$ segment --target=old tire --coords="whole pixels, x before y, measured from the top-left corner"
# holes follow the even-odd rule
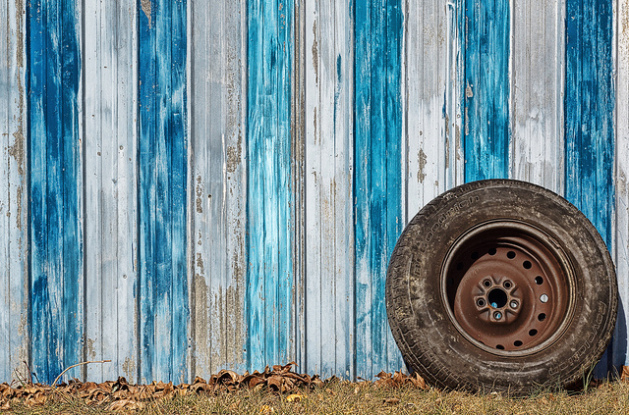
[[[523,394],[548,386],[568,386],[587,375],[602,355],[611,338],[617,314],[617,285],[613,264],[604,242],[592,224],[578,209],[557,194],[532,184],[510,180],[487,180],[462,185],[435,198],[416,215],[400,236],[389,263],[386,285],[386,305],[391,330],[407,365],[432,384],[440,387],[487,391],[492,390]]]

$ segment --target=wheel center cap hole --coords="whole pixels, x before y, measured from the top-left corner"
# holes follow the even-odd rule
[[[500,308],[504,307],[507,303],[508,299],[507,294],[501,289],[493,289],[489,294],[487,298],[491,306],[495,308]]]

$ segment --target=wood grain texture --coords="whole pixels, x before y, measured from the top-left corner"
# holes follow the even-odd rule
[[[614,338],[615,345],[612,360],[615,365],[629,365],[629,359],[626,354],[627,350],[627,321],[629,321],[629,1],[621,0],[616,3],[615,18],[614,44],[618,46],[615,51],[616,82],[615,97],[615,168],[614,172],[615,194],[615,214],[612,226],[614,233],[612,256],[616,266],[620,301],[618,321]]]
[[[565,4],[563,0],[545,1],[533,1],[515,0],[513,7],[513,26],[511,30],[513,49],[511,55],[511,105],[510,112],[512,133],[511,146],[511,172],[510,177],[538,184],[561,194],[564,188],[564,164],[563,111],[565,50],[564,41]]]
[[[465,112],[464,124],[465,182],[484,179],[507,178],[509,173],[509,100],[510,94],[509,71],[510,41],[510,4],[508,0],[470,0],[464,2],[465,8],[464,18],[459,19],[459,32],[464,38],[461,51],[464,57],[464,89],[463,96]]]
[[[614,206],[614,116],[615,98],[613,84],[612,38],[613,32],[612,2],[598,0],[566,0],[566,39],[565,132],[566,160],[565,197],[582,211],[593,223],[610,249],[612,238],[612,221]],[[613,369],[609,354],[604,356],[595,373],[600,377],[606,374],[608,369]]]
[[[0,148],[0,261],[3,265],[0,269],[0,342],[3,346],[0,350],[0,379],[11,381],[27,376],[27,371],[23,361],[28,361],[28,342],[29,338],[28,325],[28,239],[27,156],[26,145],[27,123],[26,116],[25,35],[25,4],[21,1],[0,3],[0,20],[3,24],[0,34],[0,140],[2,144]]]
[[[139,107],[138,115],[139,127],[139,230],[140,316],[141,355],[140,378],[143,383],[157,380],[181,382],[188,378],[188,325],[189,316],[186,247],[187,172],[186,69],[187,49],[186,30],[186,0],[155,0],[151,2],[142,2],[138,11]]]
[[[352,197],[353,163],[352,138],[353,134],[352,103],[352,28],[349,2],[326,0],[306,2],[305,28],[306,108],[305,120],[306,142],[306,173],[305,177],[306,227],[305,263],[306,273],[305,310],[306,332],[305,351],[306,371],[328,377],[334,375],[353,378],[354,345],[351,328],[354,324],[353,257],[353,220]]]
[[[389,256],[404,225],[402,202],[403,195],[402,128],[401,56],[403,35],[403,13],[401,3],[396,0],[372,0],[354,4],[355,49],[354,54],[354,91],[355,95],[354,120],[354,150],[355,250],[355,305],[356,376],[370,379],[382,370],[388,371],[397,370],[402,367],[401,358],[388,326],[384,298],[384,286]]]
[[[293,250],[295,228],[293,210],[294,199],[291,162],[291,76],[293,57],[294,2],[290,0],[249,0],[247,6],[248,33],[247,38],[247,59],[248,73],[247,96],[247,258],[248,263],[246,304],[248,365],[252,369],[262,370],[265,366],[289,361],[295,358],[294,341],[295,337],[294,278]]]
[[[30,188],[31,278],[31,368],[39,381],[49,383],[66,367],[83,360],[83,328],[84,308],[82,198],[81,145],[79,129],[81,60],[79,35],[76,24],[81,16],[74,3],[55,0],[40,0],[29,2],[27,7],[29,68],[28,85]],[[67,378],[80,375],[80,368],[67,372]]]
[[[246,265],[246,151],[245,132],[246,110],[246,2],[242,0],[216,0],[208,2],[189,2],[190,76],[190,141],[191,145],[189,163],[189,242],[191,270],[191,335],[193,343],[192,367],[193,375],[206,378],[224,368],[245,371],[246,333],[244,309]]]
[[[458,51],[456,25],[450,25],[450,21],[456,14],[456,8],[441,2],[422,2],[406,1],[405,5],[404,76],[404,129],[405,145],[403,149],[405,162],[406,212],[405,217],[406,223],[429,201],[454,185],[462,182],[458,176],[462,176],[463,167],[460,140],[460,115],[455,90],[458,62],[456,55],[452,56],[451,47]]]
[[[89,75],[84,78],[85,178],[85,239],[86,297],[88,304],[85,323],[86,339],[86,358],[90,360],[113,360],[110,364],[86,366],[87,378],[97,382],[114,379],[121,374],[130,380],[138,379],[137,303],[136,298],[138,284],[136,262],[138,254],[137,194],[137,100],[137,29],[136,1],[127,0],[116,2],[86,2],[84,11],[84,47],[83,51],[84,73]]]

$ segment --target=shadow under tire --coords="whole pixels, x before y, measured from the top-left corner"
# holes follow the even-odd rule
[[[485,180],[462,185],[440,195],[423,208],[409,223],[398,240],[389,263],[386,284],[386,304],[389,323],[395,340],[407,365],[434,386],[475,391],[505,391],[517,395],[530,393],[544,387],[569,386],[588,374],[604,352],[611,338],[617,316],[618,298],[614,267],[606,245],[593,225],[577,208],[555,193],[532,184],[513,180]]]

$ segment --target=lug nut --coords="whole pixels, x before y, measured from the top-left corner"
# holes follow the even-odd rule
[[[494,317],[496,320],[500,320],[502,317],[502,313],[497,311],[494,313]]]
[[[513,299],[510,303],[510,307],[514,309],[518,308],[518,302],[514,300]]]

